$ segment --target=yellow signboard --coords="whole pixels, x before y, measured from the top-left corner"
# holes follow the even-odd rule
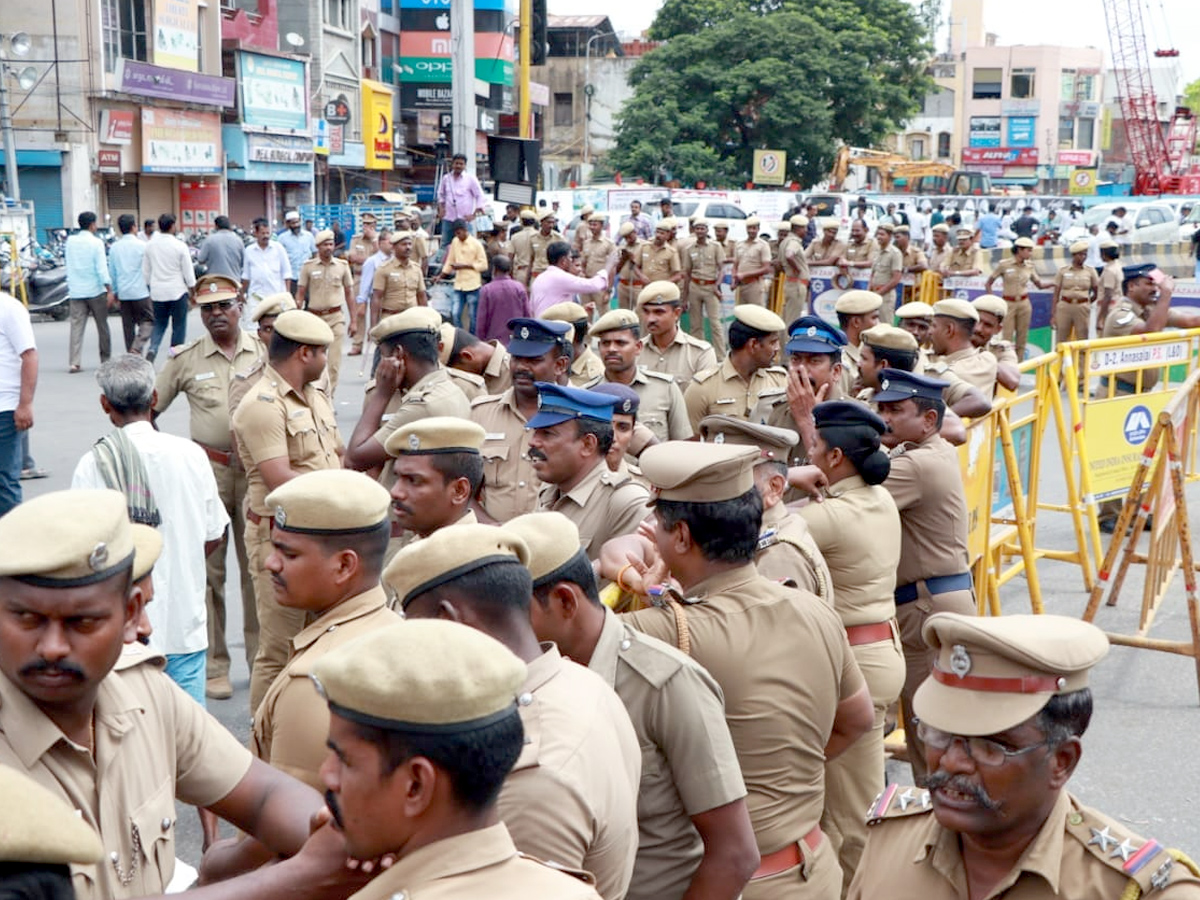
[[[1069,183],[1069,195],[1096,195],[1097,168],[1072,168]]]
[[[392,170],[394,166],[393,141],[393,96],[391,88],[385,84],[362,78],[362,133],[364,145],[365,159],[364,168],[376,170]]]
[[[1123,496],[1128,490],[1140,461],[1144,445],[1160,412],[1173,393],[1166,391],[1156,391],[1148,394],[1129,395],[1088,402],[1084,418],[1083,439],[1091,475],[1092,492],[1098,501]]]
[[[968,556],[972,565],[987,551],[992,505],[993,456],[995,443],[995,417],[990,415],[972,421],[967,431],[967,440],[958,449],[968,516],[967,528]]]
[[[754,150],[752,180],[755,184],[780,186],[784,185],[786,180],[786,152],[779,150]]]
[[[199,24],[198,0],[155,0],[153,7],[153,61],[155,65],[194,72],[198,72],[198,28]]]

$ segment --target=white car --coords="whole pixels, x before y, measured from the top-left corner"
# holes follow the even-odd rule
[[[722,225],[729,229],[728,237],[738,242],[746,238],[745,220],[750,216],[730,199],[723,198],[701,199],[676,199],[672,198],[673,214],[678,224],[678,237],[685,237],[688,232],[687,222],[692,216],[697,214],[708,222],[710,236],[715,235],[715,226]],[[760,234],[766,234],[765,230],[760,227]]]
[[[805,203],[815,204],[820,217],[835,217],[839,223],[838,239],[844,242],[848,240],[852,220],[861,195],[848,193],[812,193],[805,198]],[[864,198],[867,209],[865,216],[868,226],[869,233],[873,235],[878,223],[886,214],[885,207],[874,199]]]
[[[1115,209],[1123,206],[1126,211],[1124,218],[1129,221],[1130,233],[1118,237],[1119,243],[1173,243],[1179,240],[1180,228],[1176,211],[1170,203],[1157,201],[1153,202],[1116,202],[1097,205],[1087,210],[1081,220],[1063,233],[1060,242],[1065,245],[1088,237],[1090,225],[1096,224],[1103,231],[1106,224],[1112,217]]]

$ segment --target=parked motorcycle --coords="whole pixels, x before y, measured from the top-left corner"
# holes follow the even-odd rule
[[[20,278],[14,283],[13,268],[6,252],[0,252],[0,288],[15,297],[21,298],[22,281],[30,313],[41,313],[57,320],[65,319],[69,314],[69,299],[65,266],[52,259],[23,262],[20,272]]]

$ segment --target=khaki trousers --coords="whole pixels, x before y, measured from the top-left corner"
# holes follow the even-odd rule
[[[830,842],[827,838],[811,853],[806,845],[801,844],[804,855],[804,863],[774,875],[750,881],[742,892],[742,900],[837,900],[848,886],[848,880],[843,886],[842,873]]]
[[[207,677],[229,676],[230,658],[225,631],[227,602],[226,591],[227,554],[231,535],[239,567],[244,640],[247,666],[252,667],[258,644],[258,624],[254,588],[245,543],[245,521],[243,509],[247,487],[246,473],[239,467],[223,465],[210,459],[210,464],[221,500],[232,523],[218,546],[206,559],[206,602],[208,622],[208,639]]]
[[[272,519],[264,516],[257,524],[247,518],[245,524],[245,544],[253,580],[259,628],[258,645],[251,672],[250,691],[250,711],[253,716],[272,682],[284,667],[290,655],[292,638],[304,627],[306,616],[305,611],[285,608],[276,601],[270,576],[264,565],[273,549],[270,538]]]
[[[1087,340],[1089,336],[1089,324],[1091,309],[1091,304],[1087,302],[1073,302],[1061,299],[1056,304],[1054,320],[1056,342],[1063,343],[1073,340]]]
[[[644,285],[635,285],[629,282],[623,280],[618,283],[617,295],[618,303],[618,307],[624,309],[632,309],[636,301],[637,297]]]
[[[929,616],[938,612],[951,612],[972,616],[978,612],[972,591],[953,591],[930,596],[923,583],[918,583],[918,599],[896,607],[906,667],[905,681],[900,697],[908,753],[916,786],[923,786],[928,773],[924,746],[917,735],[917,723],[912,711],[912,699],[916,690],[929,674],[936,654],[923,640],[921,630]]]
[[[785,322],[789,324],[806,313],[809,286],[802,281],[789,279],[784,281],[784,303],[783,318]]]
[[[1032,314],[1032,308],[1030,300],[1026,297],[1016,301],[1007,301],[1008,312],[1003,321],[1003,338],[1014,342],[1018,363],[1025,360],[1025,352]],[[1086,336],[1086,323],[1083,331]]]
[[[319,316],[333,331],[334,339],[327,349],[327,369],[330,380],[330,394],[336,393],[347,328],[344,312],[340,311],[336,314],[323,315]]]
[[[852,651],[871,693],[875,715],[873,727],[842,753],[825,765],[825,807],[821,823],[837,855],[843,877],[843,894],[853,878],[867,839],[866,810],[885,787],[884,760],[884,726],[887,709],[898,697],[903,687],[905,675],[904,662],[899,637],[894,634],[892,640],[852,646]]]
[[[751,282],[741,284],[737,289],[736,302],[740,304],[752,304],[760,306],[765,306],[765,297],[764,286],[767,282],[766,277],[761,277]]]
[[[717,292],[717,285],[704,285],[693,282],[688,285],[688,300],[689,334],[700,339],[705,339],[704,328],[704,320],[707,316],[711,337],[711,341],[718,360],[723,360],[727,352],[724,326],[720,316],[720,298]]]

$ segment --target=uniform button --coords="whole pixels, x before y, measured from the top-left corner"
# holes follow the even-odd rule
[[[518,484],[519,487],[524,487],[526,486],[526,482],[524,481],[519,481]]]
[[[407,900],[407,893],[403,891],[392,894],[390,900]]]
[[[628,650],[631,645],[631,641],[628,639],[624,639],[620,642],[619,646],[622,651]]]
[[[162,830],[165,832],[169,830],[173,821],[169,818],[164,818],[161,823]]]
[[[519,695],[518,700],[519,705],[524,706],[529,706],[533,701],[532,693],[526,692]]]
[[[336,625],[332,625],[327,628],[327,633],[330,633],[335,632],[338,626]]]
[[[110,859],[114,864],[119,862],[120,857],[117,851],[112,851],[110,854]]]

